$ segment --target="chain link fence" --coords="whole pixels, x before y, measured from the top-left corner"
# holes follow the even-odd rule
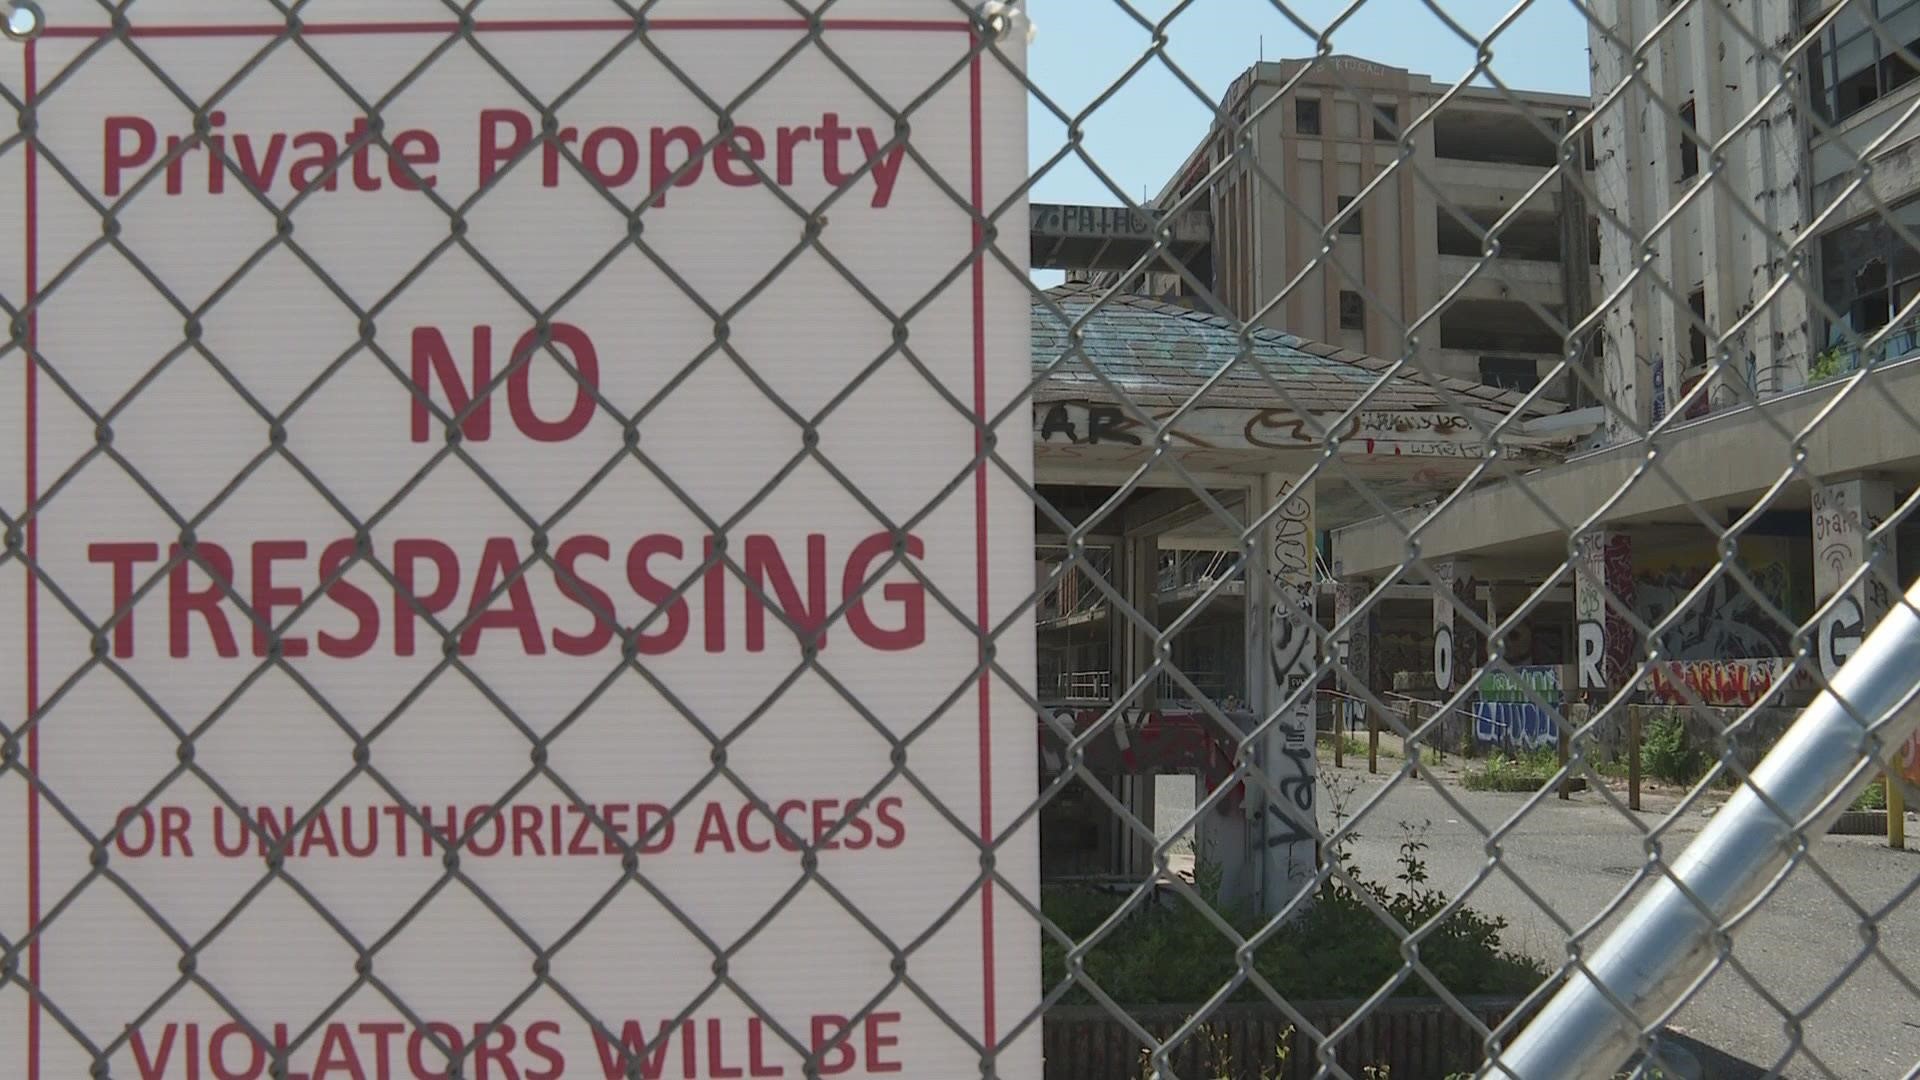
[[[0,770],[0,1075],[29,1077],[1096,1077],[1898,1075],[1920,1068],[1920,950],[1902,810],[1920,773],[1913,708],[1920,325],[1920,0],[1565,0],[1211,4],[1090,0],[1069,10],[928,0],[149,0],[0,3],[5,357]],[[1257,60],[1216,44],[1243,20]],[[1396,66],[1424,38],[1439,71]]]

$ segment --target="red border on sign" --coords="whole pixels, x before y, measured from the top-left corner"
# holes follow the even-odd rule
[[[454,21],[301,23],[299,34],[317,36],[367,34],[458,33],[462,25]],[[637,25],[633,19],[582,19],[574,20],[473,20],[475,32],[501,32],[634,31]],[[153,25],[128,27],[127,34],[133,37],[274,37],[290,33],[284,24],[234,24],[214,26],[185,26]],[[645,20],[647,31],[718,30],[810,30],[811,22],[804,19],[719,19],[669,18]],[[969,32],[973,29],[968,22],[955,20],[828,19],[820,20],[824,30],[919,32]],[[56,38],[98,38],[112,35],[109,28],[81,27],[46,27],[41,36]]]
[[[25,145],[26,379],[25,481],[29,508],[38,502],[37,463],[37,143],[30,138]],[[27,811],[28,895],[28,981],[34,989],[27,1019],[27,1080],[40,1080],[40,881],[38,788],[30,785]],[[984,254],[974,255],[971,270],[975,455],[982,454],[987,419]],[[983,667],[978,678],[979,831],[983,842],[992,843],[991,675],[983,637],[978,657]],[[994,943],[993,882],[989,875],[981,884],[983,1004],[982,1041],[991,1051],[997,1044]],[[983,459],[975,467],[976,621],[983,634],[989,624],[987,468]],[[969,59],[970,198],[976,215],[985,215],[982,139],[982,70],[978,52]],[[475,32],[634,32],[633,20],[474,20]],[[648,31],[698,30],[809,31],[813,23],[804,19],[650,19],[645,24]],[[977,47],[971,23],[959,20],[823,19],[820,27],[829,30],[894,32],[964,32]],[[272,37],[290,33],[285,25],[131,26],[124,32],[133,37]],[[426,22],[301,24],[302,35],[458,33],[460,22]],[[30,720],[39,709],[37,619],[37,579],[30,570],[26,598],[26,696]],[[32,109],[37,95],[36,40],[24,44],[25,105]],[[111,28],[47,27],[40,36],[51,38],[101,38],[115,34]],[[29,773],[39,777],[38,722],[27,731],[25,752]],[[37,512],[25,523],[28,563],[37,566]],[[973,247],[978,252],[985,236],[977,217],[971,226]]]
[[[29,567],[25,608],[26,628],[26,683],[28,728],[26,742],[28,774],[39,779],[38,724],[31,721],[39,707],[37,629],[37,578],[30,567],[37,565],[37,514],[32,509],[38,498],[37,471],[37,241],[37,142],[31,137],[26,143],[24,190],[26,223],[25,248],[27,302],[26,313],[25,402],[26,413],[25,479],[29,514],[25,532]],[[28,894],[28,978],[33,991],[27,1021],[28,1080],[39,1080],[40,972],[39,921],[39,788],[29,783],[27,814]],[[24,48],[25,105],[33,108],[37,91],[36,52],[31,39]]]

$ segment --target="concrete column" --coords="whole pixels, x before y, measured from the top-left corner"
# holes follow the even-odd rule
[[[1372,647],[1374,611],[1370,610],[1344,631],[1336,633],[1335,641],[1340,665],[1339,688],[1345,694],[1360,698],[1362,689],[1373,693]],[[1335,588],[1335,627],[1345,624],[1372,589],[1371,583],[1363,580],[1340,581]],[[1363,702],[1342,700],[1336,714],[1350,723],[1364,720],[1366,707]]]
[[[1665,130],[1649,112],[1645,91],[1636,84],[1614,99],[1595,119],[1596,170],[1593,177],[1599,204],[1612,208],[1631,237],[1603,216],[1601,228],[1601,264],[1596,295],[1607,297],[1638,268],[1643,258],[1638,241],[1650,232],[1646,223],[1659,217],[1666,204],[1650,175],[1654,159],[1673,156],[1659,147]],[[1602,391],[1619,412],[1608,411],[1604,439],[1609,444],[1629,438],[1628,420],[1644,427],[1655,414],[1654,374],[1657,370],[1650,326],[1651,293],[1642,277],[1605,311],[1606,349],[1598,366]],[[1635,73],[1641,60],[1631,49],[1647,31],[1640,0],[1592,0],[1589,39],[1594,97],[1598,103]],[[1647,54],[1648,70],[1639,76],[1650,79],[1659,49]],[[1612,28],[1620,40],[1607,36],[1600,28]],[[1664,409],[1664,375],[1661,371],[1661,405]]]
[[[1741,266],[1745,296],[1764,296],[1779,277],[1792,274],[1797,283],[1772,295],[1748,335],[1758,393],[1775,393],[1802,382],[1806,362],[1817,350],[1810,335],[1808,295],[1819,295],[1820,286],[1807,259],[1788,259],[1782,238],[1796,236],[1809,215],[1812,197],[1802,178],[1808,175],[1807,147],[1796,111],[1810,108],[1805,92],[1769,96],[1785,75],[1779,56],[1768,44],[1788,40],[1802,31],[1797,4],[1768,3],[1745,5],[1739,14],[1759,48],[1737,33],[1725,35],[1728,46],[1742,60],[1738,67],[1741,90],[1736,107],[1742,116],[1760,113],[1743,140],[1745,184],[1721,197],[1744,197],[1751,191],[1751,206],[1765,227],[1735,224],[1747,252]]]
[[[1265,913],[1277,912],[1307,887],[1317,868],[1315,703],[1311,676],[1318,664],[1314,546],[1314,497],[1311,483],[1299,484],[1293,477],[1271,474],[1263,477],[1255,504],[1267,522],[1258,530],[1254,577],[1249,582],[1249,689],[1254,692],[1254,711],[1260,722],[1273,718],[1257,755],[1274,795],[1248,800],[1265,804],[1257,834],[1262,855],[1261,904]]]
[[[1556,205],[1561,243],[1561,295],[1566,325],[1573,327],[1594,312],[1591,254],[1593,237],[1589,227],[1588,204],[1581,185],[1587,182],[1584,171],[1585,156],[1582,138],[1571,138],[1568,150],[1572,158],[1563,158]],[[1565,354],[1570,366],[1591,375],[1593,382],[1591,387],[1576,374],[1569,374],[1566,389],[1559,395],[1577,408],[1599,403],[1592,387],[1604,385],[1594,344],[1580,338],[1574,338]],[[1570,111],[1566,126],[1570,130],[1577,119]]]
[[[1829,599],[1840,597],[1821,613],[1817,621],[1817,656],[1823,673],[1831,678],[1889,609],[1897,590],[1898,576],[1894,546],[1869,540],[1870,534],[1891,516],[1895,497],[1890,483],[1879,478],[1856,478],[1832,483],[1814,490],[1811,515],[1816,605],[1826,605]]]
[[[1734,231],[1729,210],[1730,192],[1744,189],[1742,170],[1732,163],[1739,158],[1737,146],[1728,151],[1729,166],[1703,198],[1694,203],[1702,260],[1701,275],[1707,331],[1708,365],[1725,364],[1722,370],[1705,379],[1703,407],[1710,410],[1753,400],[1745,379],[1746,334],[1722,340],[1727,327],[1737,319],[1748,282],[1734,280],[1738,259],[1714,255],[1735,250]],[[1733,114],[1739,103],[1725,85],[1722,63],[1728,46],[1722,27],[1723,12],[1717,3],[1704,3],[1693,9],[1694,32],[1686,37],[1686,53],[1674,58],[1691,76],[1697,129],[1707,145],[1717,141],[1741,118]],[[1704,145],[1698,150],[1702,175],[1712,168],[1712,152]],[[1692,322],[1683,312],[1679,328],[1690,349]]]
[[[1672,25],[1641,56],[1643,74],[1625,98],[1639,114],[1641,144],[1636,148],[1646,167],[1637,169],[1644,191],[1641,216],[1632,223],[1636,235],[1630,243],[1618,245],[1633,251],[1649,236],[1655,259],[1633,290],[1645,325],[1641,357],[1651,365],[1650,423],[1676,411],[1684,390],[1684,375],[1691,358],[1687,298],[1692,280],[1681,263],[1675,227],[1657,228],[1682,189],[1676,185],[1698,183],[1698,177],[1681,180],[1681,122],[1676,113],[1689,95],[1670,74],[1676,44],[1684,44],[1685,30]],[[1631,0],[1638,11],[1638,32],[1652,34],[1666,14],[1654,0]],[[1665,288],[1656,283],[1655,277],[1667,283]],[[1658,101],[1648,87],[1666,101]]]
[[[1153,666],[1155,659],[1153,642],[1158,630],[1157,599],[1159,587],[1159,546],[1155,535],[1130,535],[1124,538],[1116,552],[1118,564],[1114,583],[1127,601],[1144,619],[1145,626],[1117,612],[1111,623],[1115,695],[1117,699]],[[1155,679],[1127,698],[1126,704],[1152,710],[1157,704]]]
[[[1114,583],[1127,603],[1144,619],[1144,625],[1115,609],[1110,624],[1114,700],[1126,708],[1119,722],[1130,724],[1157,707],[1156,677],[1131,694],[1127,692],[1152,669],[1158,624],[1157,610],[1159,547],[1153,535],[1128,535],[1117,545]],[[1108,817],[1114,832],[1111,840],[1110,867],[1114,874],[1136,879],[1150,872],[1152,842],[1114,818]],[[1152,774],[1121,773],[1110,779],[1110,790],[1144,825],[1153,826],[1155,809],[1154,782]]]
[[[1459,617],[1462,610],[1478,612],[1477,586],[1471,562],[1462,558],[1431,563],[1435,578],[1433,588],[1433,672],[1436,687],[1444,693],[1451,693],[1472,679],[1484,658],[1480,633],[1469,619]]]
[[[1608,695],[1620,689],[1635,666],[1634,630],[1624,613],[1634,610],[1631,537],[1621,532],[1595,531],[1579,537],[1574,581],[1576,622],[1575,663],[1579,690]]]

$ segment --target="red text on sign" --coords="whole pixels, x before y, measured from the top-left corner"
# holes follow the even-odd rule
[[[894,549],[893,537],[880,532],[861,539],[836,561],[823,534],[807,535],[801,552],[767,534],[749,534],[741,540],[738,574],[716,559],[712,536],[690,543],[670,534],[647,534],[629,543],[616,562],[611,540],[591,533],[567,537],[554,546],[551,563],[533,561],[513,537],[491,536],[472,559],[437,538],[409,537],[393,541],[386,562],[397,585],[382,597],[339,575],[358,550],[352,537],[315,545],[299,539],[256,540],[237,553],[214,541],[199,541],[189,557],[177,543],[165,549],[170,565],[164,594],[167,654],[180,660],[193,655],[196,626],[221,658],[239,657],[245,635],[256,658],[269,655],[277,628],[283,655],[356,659],[380,649],[402,657],[416,655],[437,620],[461,655],[471,655],[495,639],[526,655],[592,656],[630,638],[639,655],[669,654],[695,640],[709,653],[767,648],[770,600],[804,641],[823,649],[828,645],[827,616],[844,606],[840,622],[861,645],[886,652],[917,648],[925,639],[925,588],[916,581],[874,582]],[[100,542],[88,546],[89,561],[108,567],[113,593],[112,649],[116,658],[131,659],[154,626],[131,606],[140,581],[163,555],[155,542]],[[328,607],[352,617],[352,632],[301,634],[280,624],[309,598],[310,587]],[[744,625],[736,632],[728,619],[730,596],[739,598]],[[910,534],[903,543],[907,557],[924,558],[924,543]],[[838,577],[838,596],[829,591],[830,577]]]

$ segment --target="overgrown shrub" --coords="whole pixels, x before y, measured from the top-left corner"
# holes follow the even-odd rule
[[[1448,899],[1427,884],[1423,840],[1410,832],[1401,849],[1401,871],[1392,887],[1365,880],[1350,864],[1345,872],[1357,885],[1328,883],[1310,908],[1283,926],[1254,951],[1251,966],[1278,994],[1305,1001],[1369,996],[1403,969],[1402,936],[1438,915]],[[1084,971],[1111,999],[1128,1004],[1192,1004],[1210,999],[1239,973],[1234,946],[1208,914],[1178,894],[1167,903],[1139,905],[1083,956]],[[1505,921],[1462,908],[1446,918],[1419,946],[1420,963],[1454,994],[1518,994],[1532,990],[1547,974],[1545,967],[1502,946]],[[1081,888],[1047,888],[1042,895],[1042,910],[1065,934],[1082,941],[1121,906],[1122,898]],[[1220,903],[1217,872],[1201,867],[1194,890],[1243,939],[1265,925],[1262,915]],[[1043,975],[1049,990],[1067,978],[1066,947],[1048,934],[1042,938]],[[1400,982],[1395,994],[1415,997],[1432,992],[1419,977]],[[1078,982],[1060,999],[1064,1003],[1090,1003],[1093,999]],[[1264,1000],[1257,989],[1242,981],[1231,1000]],[[1401,929],[1391,928],[1369,909],[1368,900],[1384,909]]]
[[[1363,737],[1323,731],[1319,733],[1320,740],[1327,745],[1327,753],[1331,754],[1333,739],[1338,738],[1342,740],[1341,753],[1348,758],[1366,758],[1368,751],[1367,740]],[[1400,757],[1400,751],[1394,746],[1382,741],[1377,751],[1380,757]],[[1430,749],[1426,752],[1431,755],[1433,751]]]
[[[1511,755],[1498,751],[1489,756],[1479,768],[1469,770],[1463,774],[1463,782],[1470,791],[1516,792],[1537,791],[1561,769],[1555,750],[1542,748],[1520,755]]]
[[[1887,810],[1887,804],[1885,780],[1875,780],[1866,787],[1848,808],[1855,811]]]
[[[1295,1029],[1289,1026],[1283,1030],[1272,1052],[1271,1061],[1259,1061],[1254,1063],[1252,1072],[1241,1069],[1235,1063],[1236,1049],[1231,1032],[1214,1024],[1204,1024],[1193,1037],[1198,1044],[1204,1080],[1277,1080],[1284,1075],[1291,1052]],[[1149,1052],[1142,1049],[1140,1080],[1160,1080]]]
[[[1677,710],[1665,710],[1654,715],[1643,732],[1642,755],[1645,772],[1656,779],[1679,785],[1692,785],[1707,769],[1707,756],[1691,744],[1684,714]]]

